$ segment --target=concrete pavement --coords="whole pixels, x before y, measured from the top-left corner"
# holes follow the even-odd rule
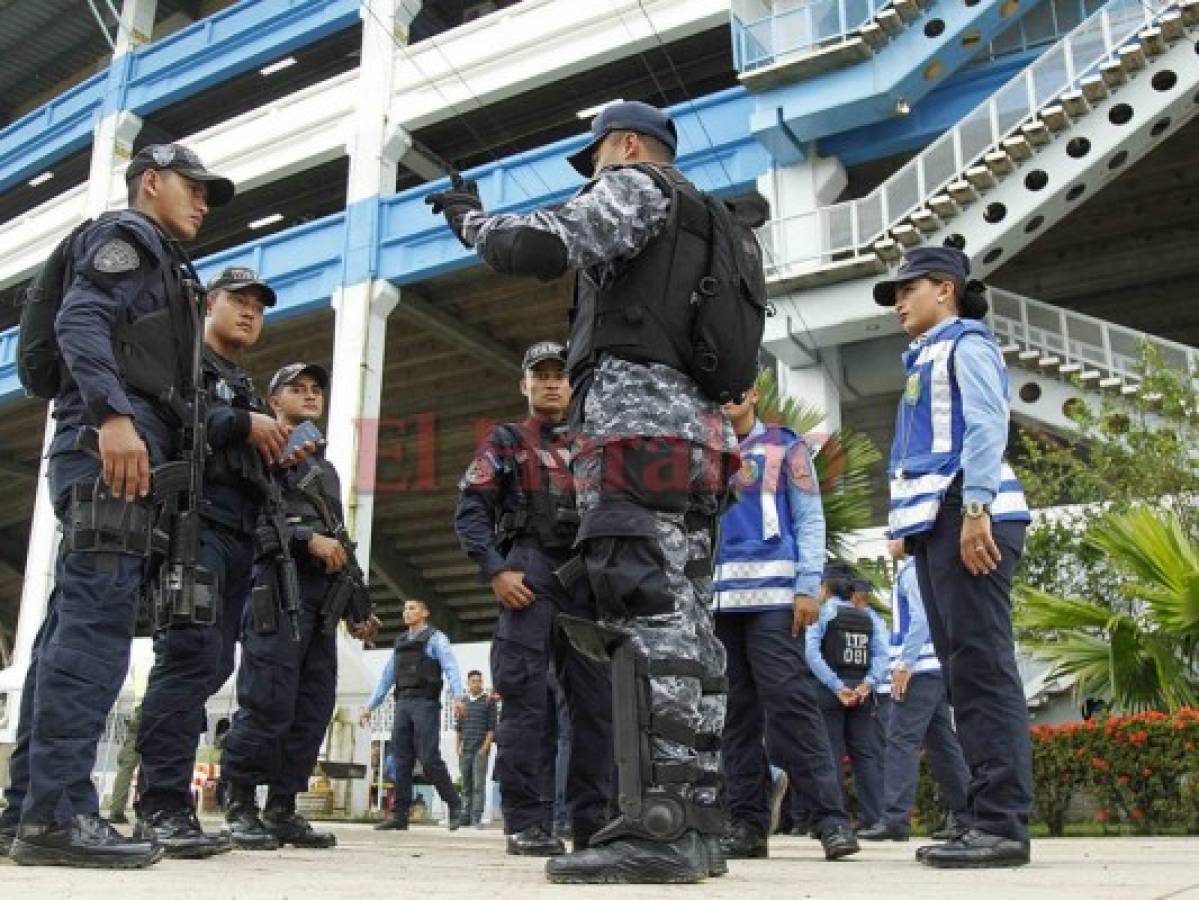
[[[911,854],[919,843],[868,845],[859,856],[837,863],[824,863],[818,843],[806,838],[774,838],[769,860],[732,861],[730,875],[695,886],[553,886],[544,881],[542,860],[505,856],[502,835],[496,830],[463,829],[451,834],[442,827],[415,826],[408,832],[376,833],[367,825],[333,825],[340,847],[330,851],[288,849],[274,853],[236,852],[205,861],[164,861],[148,870],[125,872],[19,867],[10,861],[0,862],[0,899],[9,900],[76,898],[223,900],[234,898],[310,900],[384,897],[485,900],[555,898],[661,897],[862,900],[990,900],[1124,900],[1199,900],[1199,838],[1130,838],[1045,840],[1033,843],[1034,863],[1024,869],[966,872],[932,870],[914,862]]]

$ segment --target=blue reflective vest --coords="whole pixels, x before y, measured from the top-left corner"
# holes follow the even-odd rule
[[[720,542],[714,576],[714,602],[719,610],[790,608],[793,602],[797,572],[798,550],[792,528],[792,512],[787,490],[786,458],[788,450],[800,439],[793,431],[781,426],[767,425],[760,435],[744,440],[740,448],[742,466],[736,477],[739,499],[721,518]]]
[[[895,538],[931,530],[945,493],[962,468],[961,457],[966,426],[962,398],[954,367],[954,352],[961,337],[972,332],[994,340],[987,328],[978,321],[958,319],[941,330],[935,337],[908,350],[903,357],[907,377],[897,413],[895,435],[891,449],[889,534]],[[1031,519],[1020,483],[1007,462],[1002,465],[999,489],[991,505],[991,521],[1027,521]],[[1008,383],[1004,373],[1003,389],[1006,396]]]
[[[889,649],[892,668],[898,663],[910,627],[912,605],[922,605],[923,601],[919,594],[914,577],[910,579],[904,577],[906,571],[916,564],[909,558],[903,562],[897,572],[891,598],[892,623]],[[941,668],[934,646],[930,639],[922,644],[915,664],[911,669],[912,674],[925,673],[939,673]],[[908,589],[909,583],[917,589],[913,592]]]

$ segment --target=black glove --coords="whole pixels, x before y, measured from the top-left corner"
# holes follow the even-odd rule
[[[473,181],[466,181],[456,172],[451,174],[451,187],[449,191],[436,192],[426,195],[425,202],[431,206],[431,211],[435,214],[443,213],[450,228],[468,250],[474,246],[465,239],[463,232],[464,221],[467,213],[473,211],[482,211],[483,207],[479,196],[477,184]]]

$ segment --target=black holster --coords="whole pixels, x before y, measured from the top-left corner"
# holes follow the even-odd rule
[[[63,548],[68,552],[115,553],[145,557],[150,551],[153,522],[151,505],[146,500],[126,501],[111,494],[100,477],[93,483],[80,483],[72,486],[63,536]]]

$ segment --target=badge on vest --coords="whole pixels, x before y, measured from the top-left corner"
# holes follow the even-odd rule
[[[908,377],[906,381],[904,393],[904,401],[910,406],[915,406],[919,401],[922,391],[922,384],[919,372],[912,372]]]
[[[221,378],[215,384],[213,388],[213,392],[215,396],[226,403],[232,403],[235,396],[235,392],[225,379]]]
[[[761,465],[760,461],[751,456],[746,456],[743,460],[737,476],[738,481],[745,486],[751,486],[757,482],[761,475]]]

